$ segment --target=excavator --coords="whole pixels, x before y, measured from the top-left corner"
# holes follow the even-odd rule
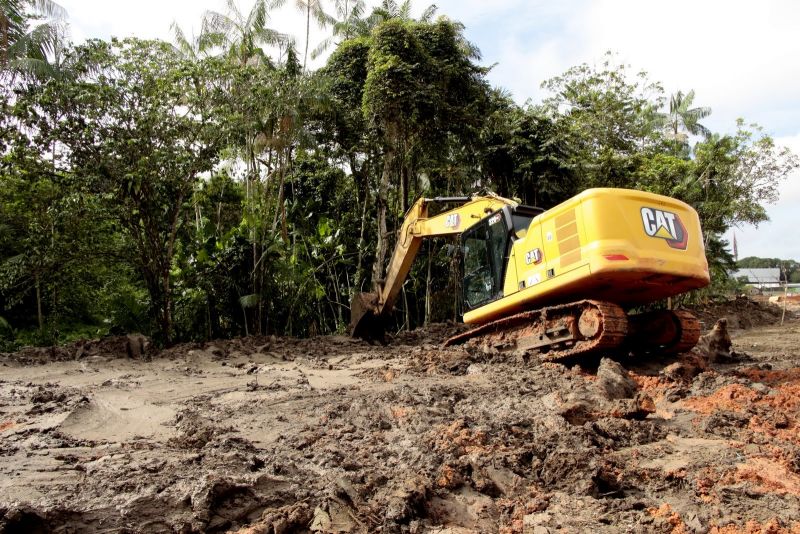
[[[659,310],[630,315],[628,311],[708,285],[710,280],[699,218],[692,206],[675,199],[643,191],[612,188],[595,188],[586,190],[547,211],[490,193],[461,197],[419,198],[406,213],[384,280],[377,282],[377,292],[357,294],[352,300],[350,332],[359,338],[375,337],[392,310],[424,238],[458,235],[462,261],[463,321],[474,327],[445,341],[445,345],[467,344],[491,351],[520,351],[544,361],[557,361],[605,350],[628,349],[674,353],[687,351],[698,342],[701,324],[690,312],[679,310]],[[437,205],[445,211],[429,216],[430,208]]]

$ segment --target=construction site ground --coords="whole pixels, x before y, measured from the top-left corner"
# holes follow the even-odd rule
[[[30,349],[0,356],[0,532],[237,532],[258,533],[335,532],[484,533],[627,532],[800,533],[800,322],[790,309],[781,327],[781,310],[741,300],[699,311],[706,328],[725,315],[733,343],[729,352],[720,336],[705,339],[694,352],[678,356],[609,354],[591,361],[539,364],[519,354],[489,354],[440,344],[461,327],[442,324],[396,336],[386,347],[340,336],[305,339],[254,337],[146,351],[141,358],[128,358],[125,338],[112,338],[47,349]]]

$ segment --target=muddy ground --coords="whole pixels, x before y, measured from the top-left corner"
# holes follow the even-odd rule
[[[439,345],[456,327],[441,325],[399,336],[385,348],[339,336],[305,340],[254,338],[182,346],[136,359],[127,358],[123,340],[115,338],[54,349],[29,350],[0,357],[0,532],[221,532],[278,533],[313,532],[547,533],[564,532],[765,533],[800,532],[800,323],[791,313],[783,327],[776,311],[741,302],[701,312],[705,325],[726,314],[733,339],[732,354],[710,359],[698,353],[669,357],[632,358],[621,353],[579,365],[525,363],[520,357],[475,353]]]

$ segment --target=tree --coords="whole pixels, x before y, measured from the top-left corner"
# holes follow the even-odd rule
[[[46,76],[51,72],[48,55],[56,50],[62,29],[62,22],[67,12],[58,4],[50,0],[0,0],[0,74]],[[43,17],[46,21],[29,28],[30,23]]]
[[[768,220],[765,204],[774,203],[778,198],[779,184],[789,176],[800,164],[800,160],[786,148],[777,147],[771,137],[766,136],[758,125],[746,125],[739,119],[736,135],[713,135],[695,146],[695,169],[692,198],[688,201],[698,209],[707,232],[722,233],[732,225],[740,223],[756,224]]]
[[[319,27],[323,28],[336,21],[324,11],[321,0],[292,0],[297,10],[304,14],[306,18],[306,30],[304,54],[302,67],[305,72],[310,38],[310,25],[312,16]],[[286,0],[278,0],[274,3],[277,7],[283,5]]]
[[[125,245],[109,216],[108,210],[100,198],[77,180],[66,163],[63,146],[58,139],[58,131],[65,116],[64,104],[58,97],[60,87],[73,81],[68,75],[43,81],[26,80],[16,85],[13,105],[3,108],[3,134],[10,144],[0,149],[0,229],[0,290],[3,294],[3,305],[14,312],[13,323],[21,329],[36,324],[37,330],[33,340],[48,344],[56,341],[60,327],[78,322],[99,325],[105,312],[99,301],[110,293],[103,288],[115,287],[126,268],[119,263]]]
[[[650,81],[646,73],[629,74],[628,67],[614,63],[612,57],[608,56],[599,70],[586,64],[571,68],[562,75],[546,81],[541,85],[553,94],[545,99],[541,108],[544,115],[559,123],[567,144],[571,147],[569,163],[573,170],[582,177],[581,187],[630,187],[641,157],[662,151],[664,144],[662,135],[654,118],[664,101],[660,84]]]
[[[355,287],[363,291],[362,282],[368,278],[362,266],[372,261],[372,279],[375,284],[382,278],[385,257],[392,239],[389,228],[397,224],[413,196],[423,194],[468,192],[479,184],[475,170],[479,166],[480,134],[488,108],[488,86],[485,81],[485,70],[475,65],[477,50],[464,41],[462,25],[442,18],[435,23],[408,22],[396,17],[378,25],[371,35],[342,41],[318,74],[326,80],[331,100],[328,114],[319,118],[317,140],[329,146],[332,154],[346,161],[352,172],[358,194],[357,207],[361,221]]]
[[[685,94],[681,91],[671,95],[669,105],[668,122],[666,126],[670,137],[674,140],[681,143],[687,142],[688,134],[695,135],[701,135],[706,138],[711,135],[710,130],[698,122],[711,114],[711,108],[707,107],[700,107],[690,108],[694,100],[695,94],[694,90],[691,90]],[[680,132],[685,129],[686,133]]]
[[[362,17],[365,11],[366,7],[364,0],[334,0],[334,4],[336,15],[332,18],[332,31],[330,36],[326,38],[312,51],[311,56],[313,60],[318,57],[333,45],[338,45],[337,40],[345,41],[358,36],[367,36],[370,31],[367,20]]]
[[[245,16],[238,8],[234,0],[227,0],[228,13],[207,10],[203,17],[201,34],[198,43],[201,51],[218,48],[222,49],[224,54],[234,62],[244,65],[270,64],[269,59],[261,46],[284,44],[288,41],[287,36],[266,26],[269,20],[269,3],[265,0],[256,0],[249,13]]]
[[[406,22],[417,20],[419,22],[430,23],[437,10],[437,5],[430,5],[424,9],[418,19],[413,19],[411,15],[412,4],[411,0],[404,0],[401,4],[394,0],[382,0],[381,4],[373,9],[370,19],[373,27],[383,22],[391,20],[398,20]]]
[[[524,203],[549,208],[577,193],[578,178],[572,170],[570,162],[572,148],[569,144],[564,122],[553,120],[540,107],[532,106],[521,108],[512,102],[510,97],[495,91],[492,96],[491,110],[482,133],[483,150],[481,168],[485,177],[502,196],[520,198]]]
[[[396,183],[399,187],[399,212],[404,213],[409,206],[410,188],[416,183],[423,165],[432,171],[456,151],[473,152],[468,147],[478,136],[483,111],[486,106],[488,89],[484,80],[485,71],[472,63],[474,49],[463,46],[462,25],[441,19],[436,24],[407,22],[395,17],[379,25],[374,31],[369,50],[362,107],[367,124],[383,142],[382,167],[376,195],[377,223],[376,257],[373,266],[373,284],[381,279],[388,245],[387,209],[389,188]]]
[[[208,79],[214,72],[214,62],[193,63],[177,58],[167,43],[127,39],[109,43],[94,41],[76,49],[84,74],[77,82],[54,85],[52,89],[62,101],[68,113],[58,132],[59,138],[69,149],[69,162],[76,176],[86,180],[89,188],[107,199],[110,211],[132,241],[136,252],[133,260],[138,266],[156,312],[160,340],[169,343],[172,339],[172,269],[178,231],[184,222],[183,204],[191,195],[198,177],[212,168],[222,146],[221,125],[214,119],[210,108],[215,96]]]

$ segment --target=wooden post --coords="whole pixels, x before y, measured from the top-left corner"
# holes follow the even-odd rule
[[[783,326],[785,318],[786,308],[788,296],[788,279],[786,275],[786,271],[783,267],[784,279],[784,297],[782,315],[781,322],[781,326]]]

